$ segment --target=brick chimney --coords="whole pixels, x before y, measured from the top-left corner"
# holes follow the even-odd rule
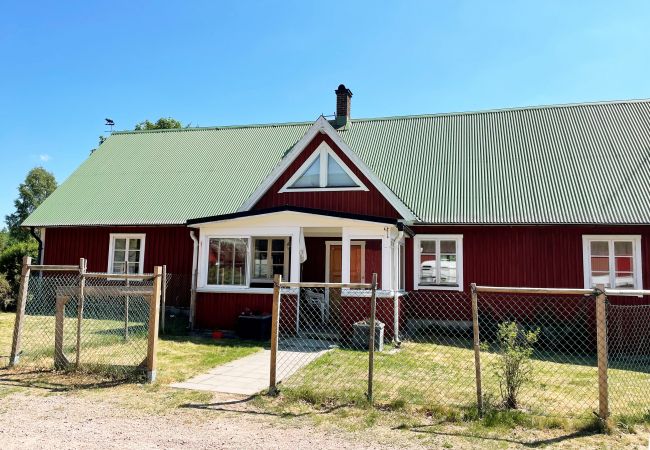
[[[335,90],[337,100],[336,103],[336,113],[335,122],[337,127],[342,127],[346,126],[350,118],[351,100],[353,93],[342,84],[340,84],[337,90]]]

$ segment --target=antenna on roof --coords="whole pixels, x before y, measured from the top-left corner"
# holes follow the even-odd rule
[[[112,134],[113,128],[113,127],[115,124],[113,120],[109,118],[105,118],[105,125],[109,126],[110,128],[109,132],[111,132]]]

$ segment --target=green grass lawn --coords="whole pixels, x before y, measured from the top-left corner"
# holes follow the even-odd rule
[[[476,395],[474,353],[472,349],[460,346],[405,342],[398,351],[390,348],[375,354],[374,391],[375,403],[381,406],[415,405],[423,409],[444,407],[466,412],[476,408]],[[543,359],[532,359],[532,379],[521,388],[519,410],[536,415],[591,419],[598,408],[598,390],[596,361],[568,358],[564,355],[549,355]],[[287,399],[302,400],[317,404],[364,404],[367,387],[368,355],[362,351],[334,349],[310,364],[282,383],[282,391]],[[650,385],[650,375],[647,366],[640,371],[609,369],[610,387],[610,409],[613,414],[621,416],[634,415],[647,418],[650,411],[648,392]],[[483,391],[487,403],[496,406],[500,401],[499,380],[495,373],[496,354],[485,351],[481,353]]]

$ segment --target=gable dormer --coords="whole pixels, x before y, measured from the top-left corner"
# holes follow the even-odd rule
[[[315,150],[281,188],[278,193],[293,192],[326,191],[369,191],[366,186],[334,151],[326,141],[322,141]]]

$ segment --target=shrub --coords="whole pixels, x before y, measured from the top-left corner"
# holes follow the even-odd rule
[[[496,363],[495,371],[499,380],[500,392],[504,407],[511,409],[517,408],[519,391],[523,384],[531,380],[533,368],[531,358],[533,351],[533,345],[537,342],[539,330],[531,331],[526,331],[519,327],[516,322],[503,322],[498,326],[497,335],[498,357]]]
[[[17,297],[20,284],[20,280],[22,264],[22,258],[26,255],[36,259],[38,252],[38,244],[33,240],[18,242],[8,246],[0,254],[0,273],[4,274],[11,290],[11,297],[15,299]]]
[[[10,309],[14,302],[13,295],[12,297],[11,287],[4,274],[0,273],[0,309],[5,310]]]

